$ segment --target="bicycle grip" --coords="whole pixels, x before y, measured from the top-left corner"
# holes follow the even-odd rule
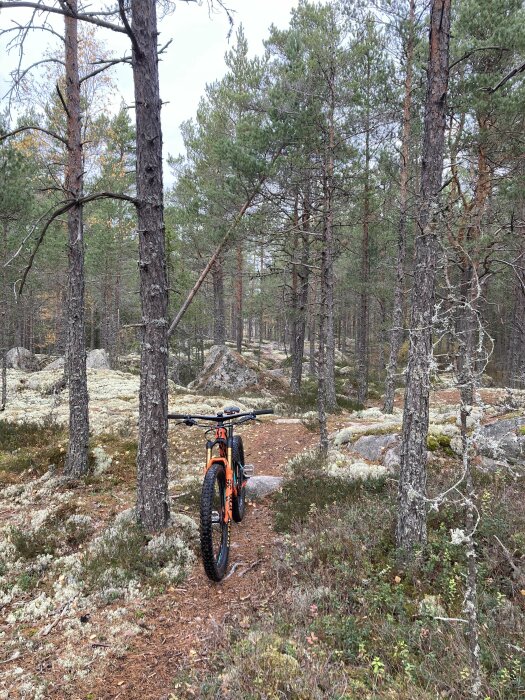
[[[170,413],[167,415],[168,419],[186,419],[188,416],[188,414],[172,414]]]
[[[254,410],[253,413],[254,415],[258,415],[273,414],[275,410],[271,409],[263,409],[261,410]]]

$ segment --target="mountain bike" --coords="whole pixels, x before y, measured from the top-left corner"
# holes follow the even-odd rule
[[[222,580],[226,574],[230,545],[232,521],[241,522],[245,513],[245,489],[247,480],[253,473],[253,465],[245,465],[242,438],[234,433],[234,428],[249,421],[256,420],[259,415],[273,414],[273,409],[257,410],[241,414],[239,407],[229,406],[215,416],[174,414],[168,414],[168,418],[180,421],[179,425],[207,427],[205,434],[213,433],[213,438],[206,441],[206,464],[200,504],[200,537],[201,551],[205,572],[210,579],[217,582]],[[205,421],[211,421],[216,424],[210,428]]]

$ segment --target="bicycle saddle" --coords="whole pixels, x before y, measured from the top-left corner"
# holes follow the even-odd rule
[[[240,408],[239,408],[235,406],[228,406],[223,409],[224,416],[225,415],[232,415],[240,412]]]

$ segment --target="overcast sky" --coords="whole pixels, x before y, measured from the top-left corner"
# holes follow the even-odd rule
[[[222,11],[209,15],[206,2],[199,6],[194,3],[178,2],[174,13],[161,20],[160,27],[160,44],[173,39],[160,66],[161,96],[165,104],[162,112],[164,143],[164,156],[176,155],[184,150],[179,127],[181,123],[195,114],[199,99],[207,85],[225,73],[224,54],[231,46],[235,39],[235,28],[229,43],[227,37],[229,27],[227,18]],[[268,36],[268,29],[272,23],[280,27],[287,27],[291,9],[298,5],[298,0],[228,0],[227,5],[234,11],[235,26],[243,25],[251,54],[263,53],[262,41]],[[114,74],[120,95],[113,96],[113,103],[117,108],[123,98],[128,105],[133,101],[131,68],[123,66]],[[33,32],[27,50],[27,58],[23,65],[28,65],[38,59],[49,44],[50,34]],[[0,78],[3,96],[6,89],[10,71],[16,64],[19,57],[15,53],[5,56],[5,41],[1,45]],[[100,29],[99,40],[108,42],[108,47],[118,55],[122,55],[128,47],[127,39],[122,35]],[[12,27],[11,20],[26,21],[29,15],[25,10],[17,9],[0,13],[0,28]],[[57,28],[61,27],[59,18]]]

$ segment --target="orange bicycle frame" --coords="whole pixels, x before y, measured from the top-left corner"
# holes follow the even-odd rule
[[[227,429],[221,426],[217,426],[215,433],[215,439],[219,445],[219,456],[213,456],[212,451],[212,446],[207,446],[205,474],[211,466],[216,463],[223,463],[225,470],[226,483],[225,494],[225,503],[224,522],[229,523],[232,519],[232,498],[236,493],[236,489],[234,485],[233,475],[231,439],[229,439]]]

